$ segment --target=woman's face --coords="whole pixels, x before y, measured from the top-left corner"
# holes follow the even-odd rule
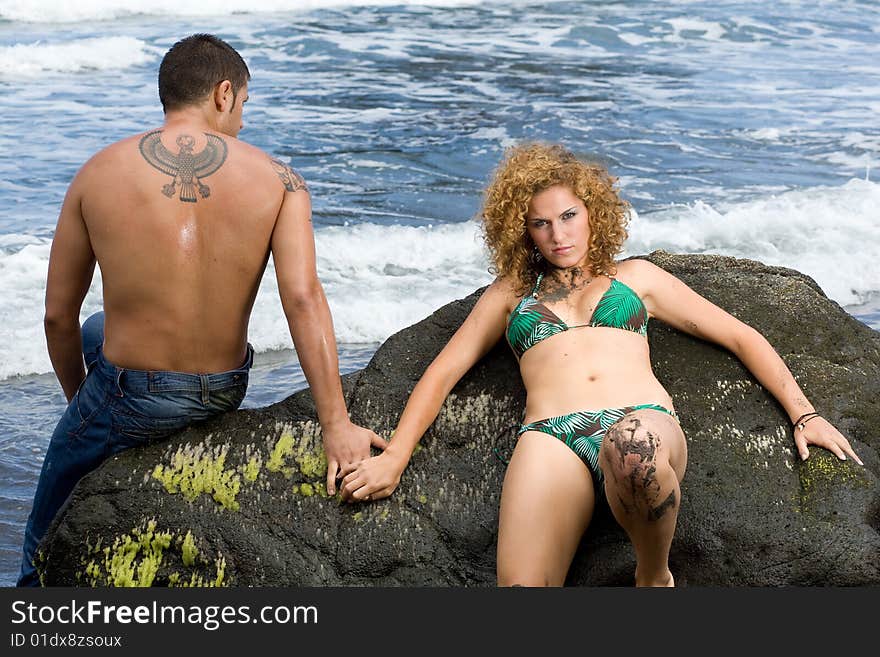
[[[577,266],[583,267],[587,260],[590,231],[588,211],[582,200],[569,188],[563,185],[554,185],[535,194],[529,204],[526,215],[526,224],[528,233],[541,254],[552,266],[565,269]]]

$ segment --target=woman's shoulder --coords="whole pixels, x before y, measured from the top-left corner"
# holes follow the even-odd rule
[[[635,257],[616,262],[616,269],[615,278],[635,291],[642,298],[651,293],[654,288],[663,281],[664,277],[668,275],[664,270],[646,259]]]
[[[631,278],[635,283],[640,280],[649,279],[655,276],[662,271],[658,266],[645,259],[636,257],[632,257],[627,259],[615,262],[616,271],[615,278],[620,278],[627,284]]]
[[[506,275],[507,276],[499,275],[493,282],[488,285],[483,295],[505,309],[507,313],[511,312],[520,300],[522,296],[520,292],[521,286],[514,276]]]
[[[513,275],[498,275],[487,287],[487,292],[491,290],[495,293],[507,296],[517,296],[517,291],[520,285]]]

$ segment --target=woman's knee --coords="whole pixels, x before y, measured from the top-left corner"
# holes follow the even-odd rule
[[[647,506],[650,516],[662,515],[669,507],[677,504],[674,494],[670,489],[669,482],[677,482],[677,477],[669,458],[669,450],[665,444],[662,430],[636,413],[625,417],[609,429],[604,439],[600,453],[600,462],[606,481],[606,491],[610,487],[609,497],[638,507]]]

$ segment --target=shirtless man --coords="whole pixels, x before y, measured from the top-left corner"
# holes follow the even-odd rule
[[[80,478],[116,452],[162,438],[192,423],[237,408],[245,395],[253,351],[247,340],[249,317],[270,252],[273,256],[281,300],[295,347],[315,401],[328,463],[327,491],[334,496],[339,469],[369,456],[371,444],[381,449],[386,443],[374,433],[350,422],[342,393],[332,319],[316,270],[309,190],[301,177],[286,165],[238,139],[250,73],[236,50],[212,35],[195,34],[176,43],[164,57],[159,70],[159,95],[166,115],[163,127],[113,143],[90,159],[72,180],[61,210],[51,251],[46,292],[45,332],[51,361],[69,404],[50,441],[26,530],[20,586],[39,584],[32,561],[40,539]],[[79,326],[81,305],[91,283],[96,260],[102,271],[104,310]]]

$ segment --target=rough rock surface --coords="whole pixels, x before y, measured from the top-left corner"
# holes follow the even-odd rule
[[[494,586],[498,502],[505,468],[525,399],[515,359],[503,341],[461,380],[427,433],[392,498],[368,505],[346,505],[323,494],[323,459],[313,405],[307,389],[265,409],[238,411],[183,432],[168,440],[116,456],[82,480],[40,547],[45,585],[273,585]],[[810,278],[792,270],[719,256],[682,256],[656,252],[647,257],[764,334],[776,347],[816,407],[849,437],[866,466],[840,461],[817,447],[803,464],[794,450],[789,422],[780,407],[730,353],[652,321],[650,344],[655,373],[674,398],[688,442],[689,462],[670,562],[678,583],[703,586],[880,585],[880,402],[880,334],[843,312]],[[343,378],[352,419],[388,437],[418,377],[462,321],[480,290],[387,339],[365,369]],[[570,569],[569,585],[629,585],[633,582],[634,558],[629,542],[605,506],[599,508]]]

